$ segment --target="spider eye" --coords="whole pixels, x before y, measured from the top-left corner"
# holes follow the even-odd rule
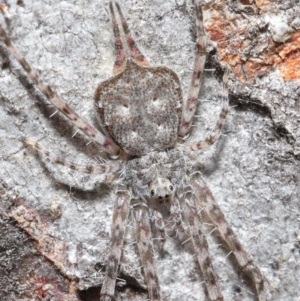
[[[171,185],[170,184],[169,188],[172,192],[173,190],[173,186]]]
[[[151,194],[153,197],[154,193],[154,190],[151,190]]]
[[[157,198],[161,200],[162,198],[162,196],[160,196]]]

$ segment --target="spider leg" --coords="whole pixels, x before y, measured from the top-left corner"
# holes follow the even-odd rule
[[[114,11],[112,2],[110,2],[109,6],[112,18],[112,22],[114,35],[115,39],[115,43],[116,59],[114,65],[113,72],[114,76],[123,71],[126,65],[125,54],[123,43],[120,34]]]
[[[210,301],[223,301],[223,297],[218,283],[218,278],[214,271],[213,265],[211,259],[209,252],[208,245],[202,226],[202,222],[200,214],[197,214],[194,197],[190,192],[184,198],[187,218],[189,222],[190,227],[190,233],[196,254],[205,283],[207,291],[208,299]]]
[[[249,275],[255,285],[259,301],[266,301],[266,291],[265,282],[263,277],[260,271],[253,261],[244,249],[238,239],[233,232],[225,218],[220,208],[213,197],[211,192],[199,174],[190,181],[195,191],[197,202],[201,202],[201,205],[203,205],[205,210],[212,222],[216,225],[223,240],[225,241],[232,251],[242,271]]]
[[[103,284],[101,289],[100,296],[100,301],[110,301],[114,300],[114,294],[117,275],[118,270],[120,262],[121,254],[123,246],[125,232],[127,224],[129,210],[130,208],[130,196],[125,193],[118,193],[117,199],[114,207],[112,227],[111,233],[110,248],[110,254],[108,258],[108,262],[106,268],[106,272]]]
[[[166,239],[165,229],[165,225],[163,217],[161,213],[155,208],[150,208],[151,214],[154,221],[154,225],[159,234],[160,237],[159,238],[161,245],[162,246]]]
[[[50,86],[44,84],[38,76],[36,72],[32,69],[25,59],[21,56],[19,54],[4,30],[0,26],[0,38],[2,39],[11,55],[17,60],[32,81],[38,88],[57,109],[71,121],[74,125],[88,136],[91,140],[102,148],[106,152],[113,155],[118,155],[120,149],[112,140],[108,138],[91,125],[84,119],[79,116],[66,102],[64,102],[60,96],[52,90]]]
[[[196,105],[200,88],[200,84],[201,76],[203,72],[206,58],[206,39],[203,22],[202,4],[202,0],[195,0],[196,18],[196,30],[197,34],[196,49],[196,53],[194,63],[194,69],[191,82],[187,100],[183,105],[182,115],[181,119],[181,123],[178,134],[181,136],[185,136],[190,129],[192,122],[192,120],[196,110]]]
[[[181,209],[179,204],[177,200],[177,198],[176,200],[173,194],[170,198],[171,205],[170,210],[171,217],[172,219],[175,223],[175,228],[181,232],[185,231],[184,230],[183,224],[182,221]]]
[[[148,67],[149,65],[145,57],[140,51],[137,46],[133,38],[130,33],[128,25],[120,7],[118,3],[117,2],[115,3],[119,14],[123,30],[125,34],[126,40],[130,53],[131,56],[134,62],[138,64],[139,66],[144,67]]]
[[[136,228],[137,244],[141,262],[143,266],[144,274],[148,290],[150,301],[162,301],[161,296],[159,283],[156,270],[152,238],[150,225],[148,212],[148,208],[145,204],[139,203],[134,206],[133,215],[135,220]]]
[[[203,141],[197,142],[187,142],[184,147],[188,150],[196,151],[210,146],[216,141],[219,136],[225,122],[225,119],[228,112],[228,91],[227,87],[228,79],[228,72],[227,70],[224,74],[223,79],[223,107],[219,117],[219,119],[210,137]]]
[[[71,169],[76,170],[82,173],[96,174],[113,173],[119,170],[121,166],[119,166],[121,165],[116,163],[114,164],[110,163],[95,165],[82,165],[74,163],[57,156],[40,144],[33,140],[28,138],[24,138],[23,140],[25,144],[30,146],[46,156],[52,163],[59,164],[67,167]]]

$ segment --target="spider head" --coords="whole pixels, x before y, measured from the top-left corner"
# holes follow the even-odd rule
[[[150,182],[149,186],[151,194],[151,196],[153,199],[157,199],[161,202],[163,202],[163,200],[167,201],[169,200],[171,195],[173,195],[174,191],[174,188],[170,180],[166,178],[160,177],[162,176],[157,176],[154,180]]]

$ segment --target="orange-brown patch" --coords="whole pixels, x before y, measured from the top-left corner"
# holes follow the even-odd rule
[[[271,70],[278,70],[281,77],[285,80],[295,80],[300,78],[300,31],[294,33],[290,39],[283,44],[274,42],[270,37],[266,44],[267,48],[263,44],[259,45],[259,43],[263,43],[256,37],[250,38],[246,38],[250,28],[241,15],[225,14],[220,13],[222,7],[215,7],[215,11],[211,11],[211,16],[207,21],[205,25],[211,40],[217,44],[217,51],[220,61],[225,64],[230,66],[236,78],[243,82],[252,81],[257,77],[260,77],[266,74]],[[262,50],[255,52],[255,57],[250,55],[246,59],[241,56],[249,45],[255,43],[256,38],[258,43],[250,46]],[[260,7],[269,4],[269,1],[256,1],[256,5]],[[239,37],[245,37],[245,39],[239,39]]]
[[[279,50],[279,55],[282,59],[281,63],[278,66],[279,71],[281,76],[286,80],[295,80],[300,78],[300,32],[296,32]]]

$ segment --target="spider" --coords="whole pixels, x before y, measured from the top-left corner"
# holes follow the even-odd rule
[[[100,301],[114,301],[114,293],[126,227],[130,209],[136,225],[136,234],[138,250],[148,290],[150,301],[162,300],[158,277],[155,266],[151,227],[158,233],[162,244],[166,238],[162,206],[167,204],[172,219],[178,229],[183,229],[184,223],[189,225],[183,230],[189,233],[205,284],[208,301],[222,301],[223,297],[209,252],[197,206],[201,206],[219,231],[220,235],[232,251],[240,268],[253,280],[259,301],[266,301],[266,296],[264,279],[260,271],[246,252],[228,224],[223,214],[196,167],[191,164],[189,158],[199,151],[212,145],[217,139],[223,126],[228,110],[228,94],[227,90],[228,74],[224,71],[223,84],[223,107],[216,126],[209,138],[203,141],[192,141],[185,139],[191,128],[195,112],[206,55],[206,43],[202,11],[202,0],[195,0],[197,43],[193,74],[187,100],[183,101],[180,81],[175,72],[165,67],[151,67],[131,36],[126,20],[118,3],[110,2],[109,6],[111,14],[115,44],[116,58],[113,69],[113,77],[99,84],[94,94],[95,108],[103,131],[99,131],[82,118],[48,86],[44,84],[23,57],[19,55],[4,30],[0,26],[0,35],[10,53],[15,57],[32,81],[53,105],[93,142],[109,155],[110,161],[99,165],[80,165],[66,160],[57,156],[30,138],[23,138],[24,142],[46,156],[51,162],[65,166],[83,173],[105,174],[105,183],[115,187],[116,195],[110,243],[110,253],[105,276],[100,295]],[[121,27],[117,24],[116,11],[119,16]]]

